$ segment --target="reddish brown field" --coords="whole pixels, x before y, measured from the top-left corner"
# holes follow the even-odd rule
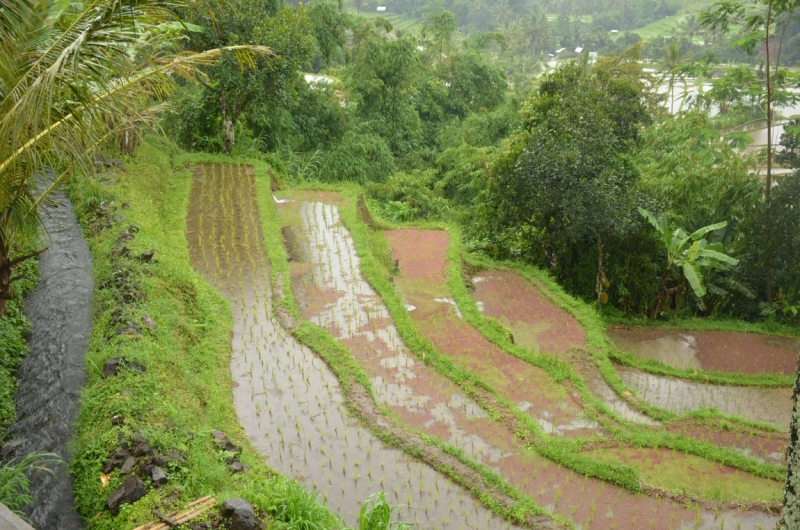
[[[624,326],[614,326],[609,329],[609,336],[620,348],[635,354],[657,359],[668,364],[682,363],[681,368],[697,367],[705,370],[744,374],[777,373],[788,375],[794,374],[798,352],[798,339],[739,332],[708,330],[701,331],[666,328],[639,328]],[[684,361],[688,357],[696,357],[696,364],[693,359]]]
[[[512,271],[481,271],[474,276],[475,287],[474,298],[483,303],[483,313],[497,319],[513,331],[517,345],[532,350],[560,354],[567,352],[571,348],[583,348],[587,344],[585,331],[572,315],[559,308],[521,276]]]

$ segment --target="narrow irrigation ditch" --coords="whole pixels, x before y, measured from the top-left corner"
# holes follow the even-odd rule
[[[74,433],[72,428],[78,414],[80,393],[86,382],[85,358],[92,326],[92,306],[93,290],[92,257],[69,200],[63,194],[55,197],[58,206],[41,215],[46,233],[44,239],[49,249],[40,256],[40,281],[36,290],[25,301],[25,314],[33,326],[28,341],[30,352],[19,366],[18,388],[15,396],[17,419],[7,432],[8,440],[3,447],[0,456],[5,461],[18,459],[34,452],[56,453],[69,462],[71,458],[68,448]],[[31,477],[31,495],[37,501],[26,510],[35,528],[69,530],[84,528],[84,522],[74,510],[74,497],[72,480],[66,469],[58,466],[53,474],[38,472]]]
[[[351,524],[356,524],[359,506],[372,492],[385,491],[390,502],[403,505],[397,514],[402,520],[419,522],[422,527],[459,528],[507,528],[508,522],[495,517],[462,488],[454,484],[433,469],[399,450],[386,445],[347,411],[339,381],[325,363],[288,333],[273,316],[271,292],[270,268],[263,242],[257,204],[255,179],[247,166],[214,164],[196,166],[189,207],[187,230],[192,263],[230,302],[234,318],[231,367],[234,383],[234,399],[239,419],[252,443],[266,459],[268,465],[320,493],[320,499]]]

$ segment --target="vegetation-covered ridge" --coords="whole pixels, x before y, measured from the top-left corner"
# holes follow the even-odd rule
[[[230,308],[190,266],[185,235],[185,218],[192,173],[170,164],[171,145],[151,139],[140,146],[135,157],[126,159],[127,168],[115,175],[77,176],[70,184],[71,194],[94,255],[96,286],[94,327],[87,362],[89,381],[84,393],[71,471],[75,481],[77,507],[92,528],[132,528],[153,519],[153,508],[167,512],[210,494],[217,498],[244,497],[272,524],[316,524],[328,528],[340,526],[339,518],[317,503],[302,487],[270,470],[244,436],[231,401],[230,346]],[[118,470],[103,468],[120,445],[135,442],[137,436],[146,438],[149,448],[162,458],[168,480],[163,487],[152,489],[149,477],[144,478],[149,491],[138,503],[123,505],[115,517],[105,509],[108,496],[126,479]],[[235,474],[227,462],[233,453],[215,442],[214,430],[224,431],[242,452],[237,456],[250,470]],[[124,358],[116,375],[104,374],[107,360]],[[140,258],[153,250],[150,262]]]

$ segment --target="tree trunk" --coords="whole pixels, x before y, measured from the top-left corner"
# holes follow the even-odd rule
[[[7,256],[0,255],[0,318],[4,315],[6,309],[7,301],[11,298],[11,294],[10,290],[11,286],[11,269],[10,262]]]
[[[770,61],[770,33],[772,10],[772,2],[769,2],[768,7],[765,31],[766,86],[767,93],[766,106],[767,146],[766,160],[767,166],[766,171],[765,198],[766,208],[769,208],[771,196],[772,178],[772,110],[771,106],[772,100],[771,66]],[[766,264],[765,262],[766,276],[766,293],[767,303],[771,304],[773,300],[772,291],[772,265],[771,232],[768,224],[766,228],[765,238]]]
[[[777,530],[800,530],[800,448],[799,444],[800,430],[800,356],[798,356],[795,381],[793,391],[793,409],[790,426],[789,444],[786,451],[787,469],[787,476],[783,500],[783,507],[780,519],[776,527]]]
[[[230,154],[235,141],[235,129],[232,117],[229,114],[229,110],[227,106],[223,91],[220,94],[220,108],[223,128],[225,133],[224,150],[226,154]]]

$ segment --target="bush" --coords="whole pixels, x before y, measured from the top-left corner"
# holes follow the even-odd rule
[[[378,136],[348,131],[338,144],[324,154],[319,173],[320,180],[327,182],[339,182],[346,181],[364,184],[375,182],[383,182],[396,171],[393,155],[384,140]]]

